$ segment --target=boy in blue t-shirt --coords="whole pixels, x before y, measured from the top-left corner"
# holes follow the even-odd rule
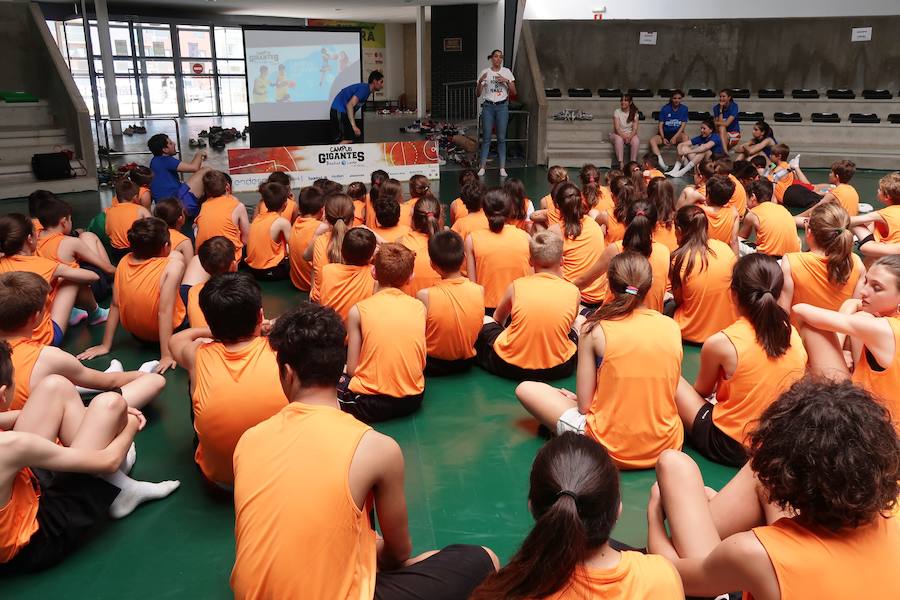
[[[739,113],[739,107],[733,100],[732,91],[725,89],[719,90],[719,101],[713,108],[713,114],[715,129],[722,141],[727,143],[726,151],[740,142],[741,136],[741,131],[738,117]]]
[[[659,116],[658,133],[650,139],[650,148],[658,161],[661,169],[667,169],[659,148],[660,144],[667,146],[676,146],[680,143],[689,140],[684,130],[688,121],[688,107],[681,102],[685,94],[679,89],[675,89],[672,94],[669,102],[660,109]]]
[[[175,156],[177,152],[175,144],[166,134],[156,134],[149,139],[148,148],[154,156],[150,162],[150,168],[153,174],[153,178],[150,184],[151,196],[154,201],[168,197],[174,197],[180,200],[187,213],[192,216],[196,216],[199,210],[199,199],[203,193],[203,177],[211,168],[202,166],[207,156],[205,152],[197,152],[190,162],[181,161]],[[192,173],[186,182],[181,182],[177,173]]]
[[[369,76],[368,83],[361,83],[353,84],[342,89],[333,100],[330,111],[330,116],[335,143],[343,144],[361,141],[362,133],[355,121],[355,112],[363,107],[370,94],[382,90],[384,83],[384,75],[378,71],[372,71]]]
[[[712,119],[705,119],[700,126],[700,135],[694,137],[679,144],[677,149],[679,158],[672,170],[668,171],[666,175],[672,177],[680,177],[692,170],[694,166],[704,159],[717,154],[726,154],[720,135],[714,133],[715,125]],[[687,162],[682,165],[683,160]]]

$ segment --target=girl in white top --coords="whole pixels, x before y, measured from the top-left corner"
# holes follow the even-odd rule
[[[507,68],[503,66],[503,52],[497,48],[489,56],[491,66],[483,70],[480,74],[476,88],[476,95],[483,98],[482,109],[483,128],[482,133],[483,138],[480,161],[479,177],[484,175],[493,130],[496,125],[500,171],[502,177],[508,176],[505,169],[506,151],[506,133],[509,115],[508,101],[510,94],[516,94],[513,72]]]
[[[626,144],[630,145],[630,160],[636,162],[640,145],[640,140],[638,135],[639,119],[639,112],[633,102],[631,95],[625,93],[620,100],[620,108],[615,110],[613,116],[613,124],[614,130],[609,137],[615,148],[616,157],[620,166],[624,163],[624,148]]]

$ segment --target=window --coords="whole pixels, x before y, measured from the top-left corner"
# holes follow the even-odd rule
[[[212,47],[210,39],[210,27],[198,27],[178,26],[178,30],[179,46],[182,58],[212,58]]]
[[[185,111],[187,115],[196,114],[216,114],[216,107],[213,83],[213,77],[203,77],[187,76],[183,78],[183,82],[185,101]]]

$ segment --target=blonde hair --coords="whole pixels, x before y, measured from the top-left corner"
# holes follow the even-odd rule
[[[900,204],[900,171],[896,171],[888,174],[880,179],[878,190],[893,204]]]
[[[345,234],[352,225],[354,216],[354,206],[350,197],[342,193],[336,193],[327,197],[325,203],[325,219],[332,227],[332,236],[327,248],[328,259],[332,263],[343,263],[343,258],[341,250]]]
[[[551,186],[568,180],[568,173],[564,166],[554,165],[548,168],[547,179]]]
[[[530,259],[535,266],[541,268],[552,268],[561,264],[563,253],[563,241],[560,236],[551,232],[545,231],[537,234],[529,240]]]
[[[829,202],[815,207],[810,214],[807,227],[817,246],[826,254],[828,278],[831,283],[843,286],[849,279],[853,269],[853,262],[852,253],[854,236],[850,230],[850,218],[846,210],[839,204],[835,202]]]

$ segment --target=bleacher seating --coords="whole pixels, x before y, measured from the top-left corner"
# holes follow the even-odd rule
[[[568,96],[575,98],[588,98],[592,96],[592,91],[588,88],[575,87],[577,88],[568,88]]]
[[[848,116],[851,123],[880,123],[881,121],[877,114],[873,113],[852,113]]]
[[[784,98],[784,92],[782,89],[770,88],[765,88],[758,90],[758,98],[780,99]]]
[[[708,111],[689,111],[688,114],[689,121],[701,121],[712,118],[712,114]]]
[[[764,120],[764,114],[758,111],[748,112],[740,111],[738,115],[738,122],[755,122]]]
[[[562,91],[558,88],[545,88],[545,95],[548,97],[558,98],[562,96]]]
[[[664,98],[671,98],[676,88],[660,88],[657,92],[658,96]]]
[[[868,100],[883,99],[893,99],[893,94],[889,90],[883,89],[865,89],[862,93],[863,98]]]
[[[708,88],[691,88],[688,92],[688,96],[695,98],[713,98],[717,96],[717,95],[712,89]]]
[[[634,98],[652,98],[654,95],[650,88],[630,88],[627,93]]]
[[[793,99],[818,99],[820,96],[818,90],[812,89],[803,88],[799,89],[794,89],[791,94]]]
[[[802,122],[802,115],[797,112],[774,112],[774,121],[778,123],[793,122]]]
[[[888,122],[892,123],[893,124],[900,124],[900,113],[890,113],[887,118]]]
[[[597,93],[598,97],[603,98],[619,98],[622,96],[622,92],[620,88],[600,88]]]
[[[826,97],[830,99],[855,99],[856,96],[853,90],[841,88],[842,89],[830,89],[826,91]]]
[[[837,123],[841,122],[840,116],[836,113],[828,113],[814,112],[811,116],[811,120],[815,123]]]
[[[730,88],[730,93],[731,91],[733,99],[745,99],[750,98],[750,90],[747,88]]]

